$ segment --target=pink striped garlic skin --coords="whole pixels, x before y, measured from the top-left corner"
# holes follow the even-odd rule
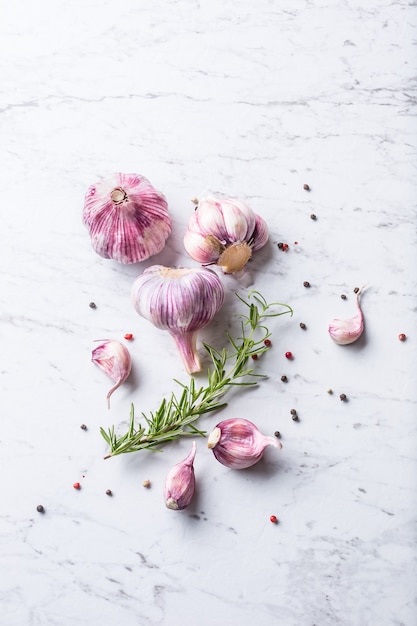
[[[203,264],[217,263],[225,273],[234,273],[240,271],[251,257],[253,251],[259,250],[268,242],[269,234],[265,221],[243,202],[236,199],[227,198],[221,199],[205,198],[198,202],[198,206],[191,216],[184,238],[184,245],[187,252],[193,259]]]
[[[145,177],[137,174],[129,174],[115,173],[107,179],[90,186],[86,194],[83,212],[83,221],[89,232],[93,249],[102,257],[113,259],[125,265],[142,261],[161,252],[171,231],[172,223],[166,199],[163,194],[156,190]]]
[[[264,451],[267,446],[272,446],[278,449],[282,449],[282,444],[275,438],[263,435],[256,426],[255,424],[248,420],[241,418],[232,418],[221,422],[217,425],[208,437],[208,446],[212,451],[215,457],[219,462],[228,467],[234,469],[244,469],[250,467],[258,462],[262,458]]]
[[[201,371],[201,362],[196,348],[197,332],[210,323],[223,304],[225,295],[223,285],[216,273],[209,269],[200,267],[192,268],[170,268],[159,265],[155,265],[148,268],[134,281],[131,291],[132,302],[137,313],[152,323],[158,328],[169,332],[174,339],[187,371],[191,374]]]

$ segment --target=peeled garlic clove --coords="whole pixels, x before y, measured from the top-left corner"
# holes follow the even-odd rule
[[[168,508],[174,510],[181,510],[187,507],[190,503],[195,491],[195,477],[193,464],[196,452],[196,444],[193,442],[191,451],[187,457],[177,464],[168,472],[165,483],[164,493],[165,503]]]
[[[361,290],[356,295],[356,301],[358,312],[354,317],[343,320],[336,318],[329,323],[328,331],[330,336],[334,342],[340,345],[345,345],[353,343],[362,335],[364,328],[364,320],[362,311],[360,305],[360,297]]]
[[[96,364],[107,376],[115,384],[109,391],[107,395],[108,408],[110,408],[110,397],[115,390],[128,379],[131,369],[131,357],[127,348],[117,340],[102,340],[99,346],[92,351],[92,362]]]
[[[196,348],[197,332],[211,322],[214,316],[220,309],[224,301],[224,288],[220,278],[210,269],[201,267],[193,268],[170,268],[159,265],[148,267],[135,281],[131,291],[132,303],[138,314],[152,322],[159,329],[168,330],[174,339],[187,371],[190,374],[201,371],[201,362]]]
[[[108,179],[90,186],[86,194],[83,212],[83,221],[89,232],[93,248],[101,257],[113,259],[125,265],[145,260],[158,253],[164,248],[166,240],[170,234],[172,223],[169,215],[167,202],[163,194],[156,190],[146,178],[140,175],[116,173]]]
[[[238,418],[225,420],[219,423],[210,434],[208,438],[208,448],[212,449],[214,455],[218,461],[229,468],[238,469],[242,469],[247,468],[255,464],[262,458],[265,448],[270,445],[281,450],[282,444],[276,438],[264,436],[253,423],[246,419]]]
[[[184,246],[189,255],[195,260],[204,264],[215,263],[221,267],[224,273],[237,274],[243,269],[251,257],[253,250],[258,250],[266,244],[269,236],[268,229],[264,220],[259,216],[247,205],[240,200],[227,198],[221,199],[203,198],[190,218],[184,238]]]

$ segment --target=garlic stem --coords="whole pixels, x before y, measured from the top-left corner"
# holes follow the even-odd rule
[[[192,374],[200,372],[202,369],[201,361],[196,347],[197,333],[194,331],[191,332],[177,333],[170,333],[174,339],[178,350],[188,374]]]

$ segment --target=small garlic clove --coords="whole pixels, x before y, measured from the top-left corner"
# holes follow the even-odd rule
[[[172,222],[168,212],[168,206],[165,196],[154,188],[146,178],[140,175],[116,173],[107,179],[90,186],[86,193],[83,214],[83,221],[89,232],[93,248],[101,257],[113,259],[125,265],[145,260],[158,253],[164,248],[166,240],[171,232]]]
[[[148,267],[133,283],[131,293],[132,303],[138,314],[147,319],[159,329],[167,330],[174,338],[186,369],[189,374],[201,371],[201,365],[196,347],[197,331],[210,323],[223,304],[225,295],[222,282],[215,272],[205,267],[190,268],[170,268],[159,265]]]
[[[260,249],[265,246],[269,238],[269,231],[266,223],[260,215],[256,215],[256,224],[255,229],[252,236],[252,246],[254,252]]]
[[[125,382],[129,375],[132,367],[131,358],[130,354],[127,348],[117,340],[101,340],[100,345],[92,351],[92,362],[98,366],[114,384],[107,394],[107,400],[108,408],[110,408],[110,398],[112,394],[119,386]]]
[[[198,262],[206,264],[215,263],[225,248],[223,244],[218,239],[212,235],[204,235],[187,230],[184,239],[184,247],[191,257],[190,251],[193,251],[193,259]]]
[[[173,467],[168,473],[165,481],[164,492],[164,497],[167,508],[174,510],[184,510],[190,503],[194,494],[195,488],[195,477],[193,464],[196,452],[196,445],[194,441],[191,450],[187,457]]]
[[[212,450],[214,455],[219,462],[228,467],[234,469],[244,469],[250,467],[258,462],[262,458],[265,448],[270,445],[281,450],[283,444],[275,438],[264,436],[253,423],[248,420],[240,418],[223,420],[217,425],[208,437],[208,447]]]
[[[337,318],[333,319],[329,324],[328,328],[328,332],[333,341],[339,345],[347,345],[355,342],[362,335],[364,328],[364,319],[360,304],[360,300],[359,298],[361,291],[356,294],[356,302],[358,310],[357,314],[351,318],[342,320]]]

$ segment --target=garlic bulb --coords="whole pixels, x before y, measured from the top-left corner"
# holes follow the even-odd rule
[[[108,391],[107,398],[108,408],[110,408],[110,397],[115,390],[128,379],[131,369],[131,357],[127,348],[117,340],[101,340],[100,345],[92,351],[92,362],[96,364],[107,376],[115,385]]]
[[[137,313],[152,322],[157,328],[167,330],[174,339],[187,371],[190,374],[201,371],[201,363],[196,348],[197,331],[209,324],[224,302],[224,287],[219,277],[211,270],[207,268],[169,268],[159,265],[148,267],[134,282],[131,292],[132,301]]]
[[[345,345],[353,343],[362,335],[364,328],[364,320],[362,311],[360,305],[360,295],[362,290],[359,290],[356,295],[356,303],[358,311],[356,315],[351,318],[343,320],[336,318],[329,323],[328,330],[330,336],[334,342],[340,345]]]
[[[177,464],[169,471],[165,482],[164,493],[165,503],[168,508],[174,510],[181,510],[187,507],[190,503],[195,491],[195,477],[193,464],[196,452],[196,445],[194,441],[191,450],[187,457]]]
[[[210,434],[208,438],[208,448],[212,449],[214,455],[218,461],[229,468],[238,469],[242,469],[247,468],[255,464],[262,458],[265,449],[269,444],[279,449],[283,446],[276,438],[264,436],[253,423],[246,419],[239,418],[225,420],[219,423]]]
[[[190,218],[187,230],[184,237],[184,246],[189,255],[195,260],[203,264],[218,264],[226,274],[233,274],[241,271],[252,256],[252,252],[262,248],[267,242],[269,235],[267,226],[264,220],[242,201],[228,198],[223,199],[205,198],[198,202],[198,206]]]
[[[90,186],[86,194],[83,215],[83,221],[89,232],[93,248],[101,257],[113,259],[125,265],[145,260],[161,251],[171,231],[172,222],[168,212],[167,202],[163,194],[157,191],[145,177],[137,174],[129,174],[115,173],[108,179]]]

